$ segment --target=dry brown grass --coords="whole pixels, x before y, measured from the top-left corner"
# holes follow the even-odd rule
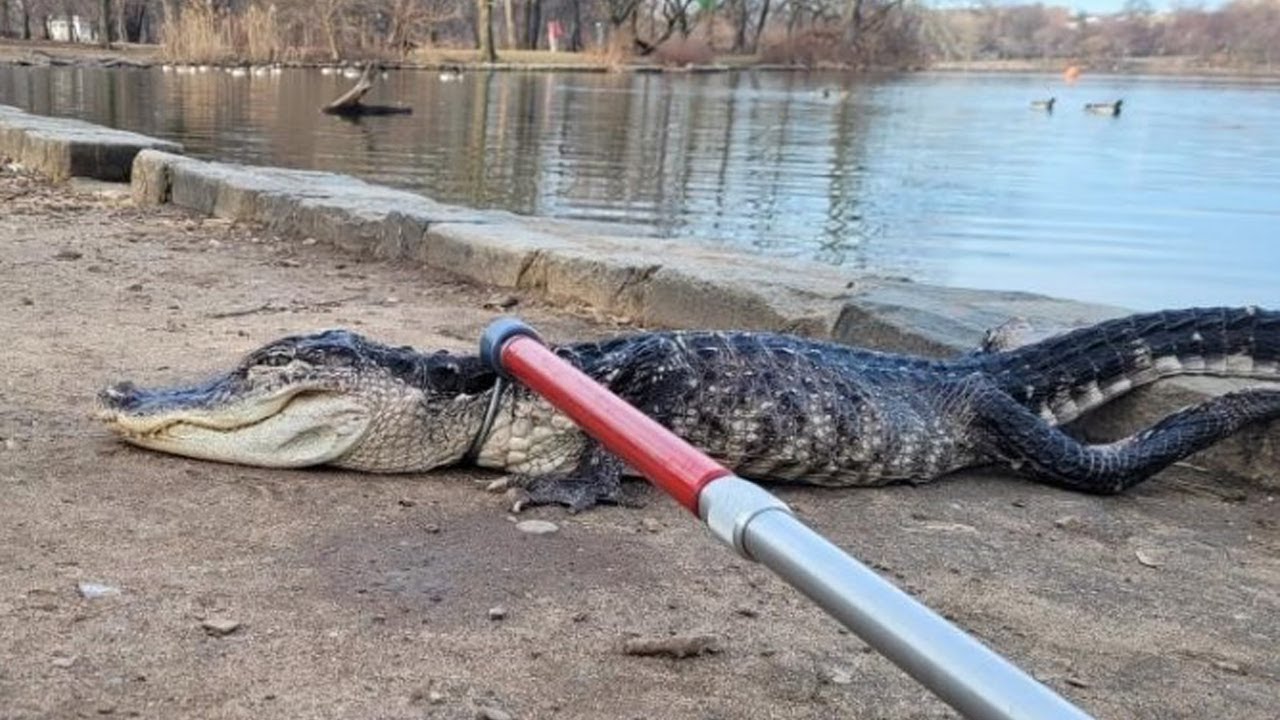
[[[275,4],[264,8],[260,5],[256,4],[249,7],[239,24],[244,44],[246,59],[251,62],[260,63],[274,62],[283,58],[286,49],[280,39],[282,34],[277,18]]]
[[[576,53],[539,50],[498,50],[498,60],[500,64],[578,67],[597,67],[604,64],[599,55],[590,52]],[[471,64],[479,62],[479,52],[471,48],[431,47],[416,49],[406,57],[407,61],[428,65],[453,64]]]
[[[763,62],[773,64],[797,64],[811,67],[848,62],[852,58],[849,49],[843,44],[839,31],[820,27],[802,29],[790,35],[780,31],[768,32],[760,41],[759,59]]]
[[[598,64],[608,68],[613,71],[619,71],[634,60],[632,39],[623,33],[619,33],[610,36],[604,45],[592,47],[582,54],[591,58]]]
[[[229,61],[235,57],[229,32],[229,23],[224,23],[218,14],[204,4],[187,5],[176,20],[166,19],[162,32],[163,55],[166,59],[196,63],[216,63]]]
[[[715,54],[706,41],[695,37],[672,37],[657,48],[652,55],[654,62],[663,66],[684,67],[692,65],[704,65],[712,63],[715,59]]]
[[[328,59],[328,52],[316,42],[315,34],[299,30],[298,19],[277,11],[276,5],[265,0],[259,0],[240,13],[211,10],[205,3],[188,3],[175,22],[166,21],[162,30],[162,56],[167,60],[188,63],[268,63],[280,61],[310,61]],[[368,59],[377,53],[362,50],[357,54],[359,59]],[[289,44],[284,38],[294,38],[301,43]]]

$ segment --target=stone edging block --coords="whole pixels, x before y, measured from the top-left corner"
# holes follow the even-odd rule
[[[182,145],[135,133],[102,127],[78,120],[31,115],[17,108],[0,105],[0,154],[11,157],[26,167],[59,182],[75,177],[83,177],[112,182],[129,181],[133,160],[140,151],[149,148],[181,153]]]

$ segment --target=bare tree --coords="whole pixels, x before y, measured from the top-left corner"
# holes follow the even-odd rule
[[[617,28],[620,28],[631,21],[635,16],[641,0],[604,0],[606,14],[611,25]]]
[[[755,34],[750,47],[750,52],[754,53],[758,51],[760,38],[764,31],[769,16],[770,8],[770,0],[762,0],[759,17],[758,21],[756,25]]]
[[[460,18],[460,7],[456,0],[382,0],[382,4],[375,7],[375,13],[386,20],[385,43],[387,47],[404,56],[424,38],[430,38],[438,26]]]
[[[581,0],[569,0],[571,8],[571,22],[572,28],[570,34],[569,51],[574,52],[580,52],[583,48],[581,10]]]
[[[1280,35],[1280,3],[1275,0],[1233,0],[1221,10],[1223,34],[1227,39],[1225,51],[1237,63],[1263,66],[1269,69],[1280,59],[1280,50],[1277,46]]]
[[[104,47],[109,48],[111,44],[112,34],[112,0],[100,0],[99,5],[99,42]]]
[[[311,11],[315,20],[323,34],[330,59],[336,61],[341,58],[340,37],[343,31],[344,16],[348,8],[348,0],[312,0]]]
[[[31,18],[32,18],[31,7],[31,0],[16,0],[19,17],[19,30],[18,34],[21,39],[26,40],[32,39]]]
[[[526,0],[525,5],[525,47],[531,49],[537,49],[540,35],[542,19],[542,0]]]
[[[514,49],[518,48],[515,21],[514,4],[514,0],[504,0],[504,12],[506,43],[506,47],[510,49]]]
[[[478,43],[480,52],[480,59],[485,62],[493,63],[497,61],[497,57],[493,35],[492,10],[492,0],[476,0],[477,6]]]

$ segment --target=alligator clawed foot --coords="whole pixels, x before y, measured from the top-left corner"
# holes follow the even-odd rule
[[[526,508],[542,505],[563,505],[572,515],[600,504],[611,504],[629,506],[633,502],[622,489],[620,478],[611,474],[581,473],[570,473],[533,476],[514,476],[507,496],[512,499],[512,512],[519,512]]]

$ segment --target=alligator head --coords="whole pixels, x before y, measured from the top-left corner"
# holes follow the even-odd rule
[[[311,335],[286,337],[252,352],[229,372],[196,384],[143,390],[129,382],[112,385],[100,392],[98,416],[130,443],[161,451],[203,459],[268,467],[300,467],[324,464],[378,472],[416,471],[454,462],[464,454],[479,422],[470,418],[483,412],[483,393],[495,383],[493,374],[484,370],[478,358],[445,354],[423,355],[410,349],[384,346],[347,331],[335,330]]]

